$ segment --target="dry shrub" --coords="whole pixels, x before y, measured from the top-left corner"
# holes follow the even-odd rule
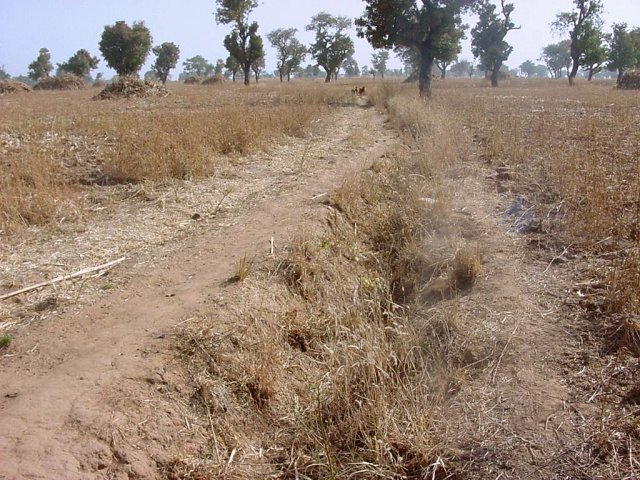
[[[33,88],[21,82],[9,80],[0,80],[0,95],[11,94],[25,92],[31,92]]]
[[[75,90],[84,89],[86,86],[83,79],[75,75],[67,74],[57,76],[44,78],[38,81],[34,87],[35,90]]]
[[[27,150],[22,157],[7,157],[1,164],[4,172],[0,179],[0,232],[6,234],[25,226],[51,224],[64,217],[70,220],[77,216],[77,212],[70,200],[73,196],[73,191],[63,176],[60,168],[49,155],[36,151]]]
[[[160,97],[164,97],[169,94],[165,87],[162,85],[131,77],[123,77],[104,88],[99,94],[94,97],[95,100],[106,100],[122,98],[137,98]]]
[[[191,85],[195,84],[199,84],[202,82],[202,78],[201,78],[197,76],[189,76],[184,80],[184,84]]]
[[[455,255],[449,276],[449,281],[450,285],[453,290],[467,290],[474,285],[479,276],[481,267],[479,255],[477,250],[469,247],[465,247],[458,250]]]
[[[632,70],[624,73],[617,86],[621,89],[640,89],[640,70]]]
[[[203,85],[219,85],[223,83],[224,83],[224,77],[221,75],[215,75],[215,76],[207,78],[203,81],[200,83]]]

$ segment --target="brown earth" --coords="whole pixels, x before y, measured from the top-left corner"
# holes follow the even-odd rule
[[[94,246],[97,250],[127,255],[129,260],[112,270],[107,278],[114,289],[78,288],[76,300],[42,315],[22,315],[30,321],[13,324],[14,343],[0,360],[0,478],[88,479],[93,478],[159,478],[158,468],[182,452],[196,451],[199,439],[191,429],[185,401],[189,394],[174,352],[177,326],[220,305],[234,303],[234,285],[229,282],[241,258],[263,259],[269,256],[271,237],[277,250],[306,224],[316,222],[323,214],[322,195],[339,186],[345,177],[367,167],[401,140],[372,108],[342,108],[320,124],[311,139],[293,139],[256,162],[256,157],[235,162],[227,179],[210,180],[212,195],[178,216],[187,226],[180,231],[138,241],[130,252],[108,243]],[[579,341],[561,307],[571,277],[568,267],[551,261],[556,254],[540,246],[547,238],[542,234],[526,236],[509,231],[509,220],[502,215],[514,198],[507,189],[497,193],[491,169],[473,158],[448,170],[443,176],[460,229],[458,234],[477,245],[483,258],[482,276],[470,294],[444,301],[456,310],[476,349],[488,354],[469,365],[469,378],[445,408],[451,421],[441,427],[453,447],[455,461],[443,462],[443,469],[456,478],[573,478],[582,440],[578,424],[595,417],[593,404],[576,398],[566,378]],[[114,219],[124,212],[141,231],[176,222],[175,211],[161,203],[125,207],[97,219]],[[214,208],[224,188],[214,182],[234,181],[233,207],[221,212]],[[35,304],[27,299],[7,311],[12,315],[22,306]],[[86,228],[102,228],[108,238],[109,222]],[[199,184],[203,196],[208,185]]]

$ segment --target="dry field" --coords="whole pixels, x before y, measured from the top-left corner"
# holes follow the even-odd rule
[[[636,93],[601,84],[566,87],[564,83],[512,81],[494,90],[479,82],[449,80],[437,83],[433,102],[418,103],[415,85],[367,82],[368,99],[352,98],[350,84],[266,84],[250,89],[233,86],[171,86],[171,96],[156,100],[90,101],[93,91],[30,93],[0,97],[0,146],[6,173],[0,180],[0,250],[4,269],[0,293],[34,282],[20,268],[37,263],[37,254],[57,265],[49,246],[32,246],[43,235],[61,248],[66,238],[83,238],[82,249],[101,250],[94,264],[124,254],[113,244],[129,242],[147,253],[132,278],[99,280],[95,290],[80,285],[65,297],[76,300],[79,316],[56,314],[54,320],[74,332],[84,304],[100,298],[100,322],[118,317],[116,332],[126,332],[121,339],[99,335],[103,326],[93,323],[87,338],[126,366],[96,374],[96,388],[83,387],[79,407],[67,414],[62,400],[48,414],[63,420],[26,438],[71,435],[86,447],[45,444],[43,449],[79,465],[69,478],[260,479],[339,479],[634,478],[640,470],[636,452],[640,445],[640,387],[636,356],[640,355],[639,153],[640,107]],[[45,295],[0,311],[0,329],[15,337],[12,345],[1,345],[10,374],[23,374],[19,362],[66,382],[79,372],[57,371],[73,353],[64,334],[43,347],[15,317],[27,306],[33,328],[48,332],[46,312],[56,308]],[[281,240],[268,220],[292,222],[295,233]],[[150,301],[157,301],[160,316],[176,316],[157,327]],[[254,248],[255,238],[272,241],[271,252]],[[127,365],[127,349],[146,353]],[[518,219],[504,214],[518,198]],[[225,280],[205,273],[221,264]],[[58,349],[60,358],[47,358],[39,352]],[[131,217],[137,223],[119,224],[116,217]],[[135,338],[149,331],[155,343]],[[1,394],[20,402],[20,391]],[[525,217],[527,230],[512,229]],[[136,239],[151,228],[154,237]],[[89,365],[79,373],[92,379]],[[48,393],[34,394],[46,404]]]

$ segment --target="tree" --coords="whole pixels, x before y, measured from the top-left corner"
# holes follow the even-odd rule
[[[418,3],[414,0],[365,0],[367,5],[363,16],[356,20],[359,35],[367,40],[376,48],[394,48],[401,52],[406,49],[412,50],[418,61],[419,71],[418,77],[420,95],[430,97],[432,72],[435,59],[439,57],[442,44],[444,39],[453,37],[462,27],[461,14],[480,0],[422,0]]]
[[[228,72],[230,72],[232,77],[232,81],[235,82],[237,73],[239,71],[240,67],[240,66],[236,59],[231,56],[230,56],[226,59],[225,66],[227,68]]]
[[[226,65],[224,60],[220,59],[219,58],[216,62],[214,69],[214,75],[218,77],[223,75],[224,69]]]
[[[600,20],[600,15],[603,9],[602,0],[572,0],[575,6],[573,11],[569,12],[563,12],[558,14],[555,21],[552,25],[555,30],[562,33],[568,33],[570,42],[570,54],[572,61],[572,65],[569,74],[569,83],[572,87],[575,83],[575,78],[580,67],[584,65],[585,45],[585,35],[588,35],[590,26],[597,25]]]
[[[526,78],[530,78],[534,76],[536,71],[536,65],[530,60],[527,60],[523,63],[519,66],[520,72],[526,76]]]
[[[455,62],[461,50],[461,40],[465,38],[465,29],[469,27],[465,25],[461,25],[460,28],[455,29],[449,34],[444,35],[439,38],[436,46],[437,54],[435,61],[436,65],[441,73],[441,77],[443,80],[446,76],[447,68],[454,62]]]
[[[357,61],[352,57],[354,56],[349,56],[343,63],[342,67],[346,76],[349,77],[356,77],[360,76],[360,69]]]
[[[254,73],[256,83],[259,83],[259,79],[262,72],[265,67],[265,60],[264,55],[262,58],[252,63],[251,67]]]
[[[324,69],[326,73],[325,82],[330,83],[332,76],[336,76],[342,64],[347,58],[355,53],[354,45],[352,39],[343,32],[352,27],[352,21],[346,17],[331,15],[325,12],[321,12],[312,17],[311,23],[307,25],[306,30],[315,32],[315,42],[309,47],[309,52],[316,61],[318,65]]]
[[[108,65],[110,67],[116,71],[118,76],[137,75],[140,69],[145,62],[148,55],[151,49],[152,41],[152,37],[150,32],[143,22],[134,22],[131,28],[123,21],[119,21],[111,26],[105,26],[99,45],[100,50]]]
[[[386,50],[380,50],[373,53],[371,59],[372,67],[376,72],[380,74],[380,75],[383,80],[387,69],[387,63],[389,59],[389,52]]]
[[[607,50],[604,44],[605,41],[601,26],[601,22],[596,23],[588,22],[585,25],[584,34],[581,40],[581,44],[580,48],[583,53],[580,61],[582,69],[588,73],[588,81],[592,80],[593,76],[602,70],[607,58]]]
[[[8,80],[12,77],[6,72],[4,65],[3,64],[0,68],[0,79],[1,81]]]
[[[257,22],[249,23],[248,17],[250,13],[258,4],[257,0],[216,0],[218,7],[216,14],[216,22],[223,24],[233,24],[234,26],[231,33],[224,38],[224,45],[231,57],[233,57],[243,71],[245,85],[250,85],[250,76],[252,67],[255,62],[259,62],[264,56],[264,51],[263,40],[257,33],[259,26]]]
[[[289,59],[285,62],[285,70],[287,77],[287,81],[290,81],[292,72],[299,70],[300,67],[306,56],[308,52],[307,48],[301,43],[297,39],[293,39],[290,50],[290,55]]]
[[[267,38],[276,50],[278,59],[277,68],[281,83],[286,75],[289,81],[291,72],[299,67],[303,60],[307,50],[296,37],[297,29],[293,28],[285,29],[281,28],[273,31],[267,34]]]
[[[45,48],[40,48],[38,57],[29,65],[28,77],[34,81],[37,81],[42,78],[46,78],[50,76],[50,72],[53,70],[53,66],[51,62],[51,56],[49,50]]]
[[[97,57],[93,57],[86,49],[80,49],[64,63],[58,65],[60,71],[69,73],[77,76],[83,78],[89,75],[91,71],[98,67],[99,60]]]
[[[474,65],[470,61],[466,60],[460,60],[451,66],[450,70],[453,75],[457,77],[467,77],[465,76],[471,77],[473,73],[474,69]]]
[[[612,33],[606,37],[609,47],[607,67],[608,70],[617,72],[617,83],[619,84],[625,71],[636,66],[638,61],[638,56],[640,53],[639,47],[636,43],[627,29],[627,23],[613,24]]]
[[[511,21],[511,15],[514,10],[514,4],[505,2],[505,0],[500,0],[501,11],[497,13],[497,7],[488,0],[480,0],[477,9],[480,17],[478,23],[471,31],[472,39],[472,51],[474,55],[480,62],[480,68],[491,75],[491,86],[498,87],[500,71],[504,62],[508,59],[513,49],[504,39],[511,30],[520,29]]]
[[[184,74],[189,76],[204,77],[210,76],[213,71],[214,71],[215,67],[208,62],[204,57],[198,55],[184,61],[182,65],[183,65],[184,69]]]
[[[553,78],[558,79],[562,77],[562,70],[567,68],[567,73],[571,67],[572,60],[570,52],[570,40],[564,40],[558,43],[547,45],[543,50],[542,54],[539,60],[544,61],[549,71]]]
[[[180,50],[178,46],[171,42],[166,42],[153,48],[153,52],[157,57],[155,62],[152,67],[152,69],[155,73],[158,79],[165,85],[170,71],[176,67],[180,54]]]

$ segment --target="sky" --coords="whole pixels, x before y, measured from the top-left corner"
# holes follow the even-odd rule
[[[168,41],[179,45],[181,52],[179,66],[173,76],[182,69],[183,60],[200,54],[214,64],[219,57],[225,59],[228,54],[221,43],[231,27],[216,24],[214,18],[215,0],[0,0],[0,64],[11,76],[26,74],[29,64],[36,58],[40,48],[49,48],[54,64],[64,62],[79,49],[83,48],[100,57],[98,45],[104,27],[122,19],[130,24],[134,21],[143,20],[152,33],[155,46]],[[273,71],[276,66],[275,52],[266,39],[266,33],[278,28],[299,28],[298,37],[306,44],[312,43],[313,35],[304,29],[313,15],[321,11],[355,18],[363,14],[365,2],[361,0],[260,0],[260,4],[250,17],[259,22],[267,52],[267,71]],[[515,47],[507,64],[514,69],[526,60],[537,60],[543,47],[563,39],[550,31],[550,24],[558,12],[571,10],[573,0],[511,0],[515,5],[513,20],[522,29],[508,33],[507,41]],[[640,26],[640,0],[604,0],[606,29],[614,22],[625,22],[633,26]],[[372,49],[365,40],[354,38],[356,51],[355,58],[360,66],[369,65]],[[465,40],[460,58],[471,59],[470,40]],[[103,72],[108,79],[113,74],[102,60],[96,72]],[[397,59],[390,61],[389,68],[400,68],[401,64]],[[471,17],[464,20],[471,26],[475,23],[475,18]],[[152,60],[150,55],[145,71]]]

